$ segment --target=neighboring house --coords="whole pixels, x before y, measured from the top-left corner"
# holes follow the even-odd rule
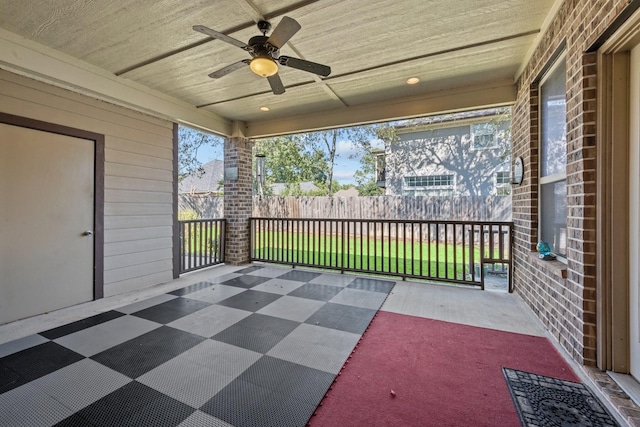
[[[359,191],[354,187],[350,187],[352,188],[344,189],[340,190],[333,194],[334,197],[358,197],[359,195]]]
[[[221,160],[213,160],[201,166],[205,173],[200,175],[195,172],[185,177],[179,184],[179,194],[206,194],[221,195],[223,192],[223,188],[221,184],[224,178],[224,162]]]
[[[295,192],[298,190],[295,186],[295,184],[279,183],[266,184],[271,189],[271,193],[275,196],[279,196],[284,194],[288,191],[291,192]],[[318,188],[313,182],[309,181],[299,183],[299,190],[301,193],[305,193],[318,190]]]
[[[398,139],[385,147],[384,159],[378,158],[377,185],[386,188],[386,195],[469,196],[510,195],[510,166],[508,130],[511,123],[503,118],[509,110],[501,109],[486,110],[458,113],[409,121],[396,126]]]

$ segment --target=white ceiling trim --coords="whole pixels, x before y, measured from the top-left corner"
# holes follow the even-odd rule
[[[232,131],[231,121],[209,111],[202,110],[162,93],[115,75],[104,70],[55,50],[31,41],[0,28],[0,68],[63,88],[161,118],[185,124],[228,137]]]
[[[564,0],[555,0],[546,17],[542,24],[539,32],[525,55],[519,68],[514,76],[514,81],[518,80],[522,74],[532,58],[541,41],[543,36],[546,34],[548,29],[559,10],[561,6],[564,2]]]
[[[516,101],[516,90],[513,80],[507,79],[484,85],[467,87],[433,93],[425,95],[356,106],[315,113],[265,121],[255,121],[247,123],[243,134],[250,138],[258,138],[317,130],[418,117],[432,114],[511,105]]]

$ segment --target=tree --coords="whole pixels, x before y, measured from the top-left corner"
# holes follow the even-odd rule
[[[178,128],[178,180],[181,181],[187,176],[193,174],[198,177],[202,176],[204,172],[202,164],[197,158],[199,149],[207,145],[213,147],[223,144],[223,138],[208,133],[184,126],[180,125]]]
[[[365,154],[371,150],[371,141],[378,138],[378,130],[387,125],[364,125],[359,126],[302,134],[301,138],[304,140],[305,144],[309,145],[320,151],[325,152],[325,168],[327,172],[327,183],[325,195],[330,195],[335,193],[333,176],[334,172],[335,161],[340,155],[337,150],[339,142],[342,140],[350,142],[355,153],[350,155],[351,158]]]
[[[367,151],[360,159],[360,168],[354,173],[354,177],[358,185],[357,188],[360,196],[374,196],[383,194],[382,189],[377,184],[376,174],[377,170],[376,164],[377,160],[376,156],[371,151]]]
[[[256,142],[256,153],[266,154],[265,169],[267,183],[283,182],[288,184],[287,191],[292,194],[298,194],[302,192],[296,190],[301,182],[312,181],[318,188],[322,189],[322,195],[332,195],[342,187],[334,179],[334,169],[336,160],[340,157],[339,146],[340,141],[348,141],[351,145],[353,153],[348,157],[352,158],[366,155],[371,149],[371,141],[379,138],[379,134],[386,135],[389,131],[389,125],[368,125],[336,129],[263,139]],[[319,195],[319,190],[312,193]],[[372,173],[375,175],[375,166]]]
[[[325,182],[326,176],[324,154],[312,147],[305,146],[300,138],[291,135],[257,140],[255,146],[255,153],[266,154],[265,165],[265,180],[268,188],[270,183],[288,183],[294,187],[305,181],[311,181],[315,183]]]
[[[367,144],[359,144],[360,165],[359,169],[354,173],[354,177],[357,183],[357,188],[361,196],[369,196],[384,195],[384,190],[377,186],[377,156],[372,153],[371,139]],[[395,128],[392,122],[374,126],[375,134],[378,140],[383,141],[385,145],[389,145],[398,139]]]
[[[337,180],[333,180],[329,186],[327,182],[317,184],[318,190],[310,190],[302,195],[309,196],[322,196],[333,195],[338,191],[346,187],[341,186]]]

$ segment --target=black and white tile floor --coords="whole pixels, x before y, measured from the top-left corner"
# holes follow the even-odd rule
[[[119,426],[304,426],[394,285],[393,281],[255,265],[216,278],[108,311],[85,319],[0,345],[0,426]]]

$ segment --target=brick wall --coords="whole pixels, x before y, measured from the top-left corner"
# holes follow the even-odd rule
[[[224,186],[224,215],[227,223],[226,227],[225,264],[237,265],[250,262],[249,221],[252,211],[252,142],[242,138],[230,138],[225,140],[224,149],[224,159],[225,171],[237,168],[237,178],[229,178],[225,173]]]
[[[592,365],[596,362],[596,224],[596,55],[586,51],[628,4],[630,0],[610,0],[606,1],[568,0],[563,3],[517,83],[517,100],[513,111],[512,128],[513,156],[522,156],[525,164],[525,177],[522,185],[513,187],[513,218],[515,225],[514,287],[558,341],[579,364]],[[563,43],[565,44],[567,71],[567,264],[540,261],[534,252],[538,237],[538,82],[543,71]]]

